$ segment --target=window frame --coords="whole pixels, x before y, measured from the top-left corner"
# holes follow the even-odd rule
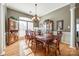
[[[19,21],[25,21],[27,25],[26,24],[27,28],[26,30],[28,31],[29,30],[28,27],[28,22],[34,23],[32,21],[22,20],[24,19],[19,19]],[[31,18],[27,18],[25,19],[29,19]],[[33,25],[33,29],[34,31],[34,27]],[[19,18],[20,18],[20,17],[19,16]],[[25,18],[25,17],[24,16],[24,18]]]

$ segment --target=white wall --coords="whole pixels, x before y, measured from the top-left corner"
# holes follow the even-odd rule
[[[71,36],[70,32],[63,32],[62,41],[63,43],[70,44]]]

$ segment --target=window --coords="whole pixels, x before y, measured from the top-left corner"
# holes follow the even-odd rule
[[[27,30],[27,23],[24,21],[19,21],[19,29],[22,30]]]
[[[32,30],[33,32],[33,23],[32,22],[28,22],[28,30]]]
[[[77,24],[76,27],[76,31],[79,31],[79,24]]]
[[[30,21],[32,22],[32,19],[24,17],[19,17],[19,20]]]
[[[23,17],[19,17],[20,23],[22,24],[20,29],[27,30],[29,30],[33,31],[33,23],[31,19],[29,18]]]

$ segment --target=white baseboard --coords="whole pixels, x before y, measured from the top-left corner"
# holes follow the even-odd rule
[[[69,43],[63,41],[60,43],[64,43],[69,45]]]
[[[60,42],[63,43],[67,44],[69,48],[76,49],[76,47],[74,46],[70,46],[69,43],[64,42]]]
[[[3,51],[0,55],[0,56],[4,56],[5,55],[5,51]]]
[[[68,46],[71,48],[76,49],[76,47],[72,46]]]

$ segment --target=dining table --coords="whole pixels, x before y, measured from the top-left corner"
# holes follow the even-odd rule
[[[53,35],[51,36],[47,34],[43,34],[45,35],[36,35],[37,40],[43,43],[43,45],[45,48],[45,55],[48,55],[48,43],[54,40],[56,36],[57,35]]]

